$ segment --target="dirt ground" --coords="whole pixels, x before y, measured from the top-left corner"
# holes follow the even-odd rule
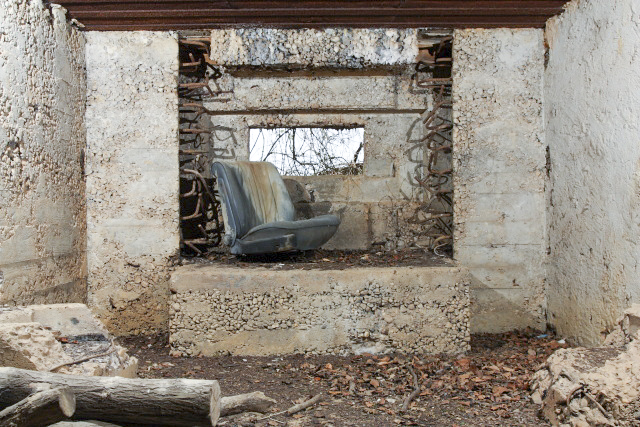
[[[528,388],[531,376],[554,350],[565,346],[552,338],[531,330],[497,335],[478,335],[473,337],[471,353],[459,356],[438,356],[364,355],[349,357],[324,356],[248,357],[210,357],[178,358],[169,356],[168,340],[166,335],[127,338],[119,340],[140,360],[139,376],[146,378],[194,378],[219,380],[223,395],[260,391],[277,400],[271,414],[284,410],[319,393],[325,398],[323,402],[295,415],[251,415],[221,419],[220,425],[231,426],[386,426],[403,425],[426,426],[531,426],[549,425],[537,416],[537,407],[530,401]],[[415,389],[416,379],[420,389],[406,411],[402,411],[403,402]]]

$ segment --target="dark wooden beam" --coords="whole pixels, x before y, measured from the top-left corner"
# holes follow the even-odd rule
[[[566,0],[385,0],[378,1],[298,0],[293,1],[271,0],[180,0],[60,0],[56,2],[68,9],[70,17],[76,19],[89,30],[156,30],[197,29],[252,26],[291,28],[318,27],[441,27],[446,28],[543,27],[547,19],[562,12]]]

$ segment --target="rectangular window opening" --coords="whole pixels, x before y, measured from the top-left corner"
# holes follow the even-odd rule
[[[290,176],[343,175],[360,175],[363,171],[364,147],[364,128],[291,127],[281,128],[250,128],[250,153],[249,157],[251,161],[268,161],[275,165],[281,175]]]

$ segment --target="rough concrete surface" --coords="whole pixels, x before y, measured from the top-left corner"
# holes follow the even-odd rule
[[[86,256],[85,189],[82,166],[85,141],[84,114],[85,95],[84,50],[84,36],[66,22],[64,10],[56,6],[46,7],[41,0],[2,0],[0,7],[0,303],[18,303],[84,301],[86,297]]]
[[[88,291],[89,305],[110,330],[117,334],[138,333],[167,328],[168,269],[169,258],[177,253],[179,247],[178,170],[178,105],[177,90],[178,50],[176,34],[159,32],[88,32],[86,54],[87,70],[87,161]]]
[[[413,64],[418,53],[417,29],[363,29],[333,28],[321,30],[313,29],[290,29],[249,28],[245,29],[228,29],[212,30],[211,58],[215,64],[227,66],[270,66],[362,68],[368,66],[384,65]]]
[[[640,147],[638,140],[640,129],[640,9],[636,0],[605,2],[594,0],[583,0],[570,2],[561,17],[550,20],[547,30],[549,57],[545,78],[546,139],[549,145],[551,190],[549,204],[549,235],[551,252],[548,276],[548,300],[549,322],[555,325],[560,333],[583,345],[598,345],[625,308],[634,302],[640,302],[640,270],[637,259],[640,248]]]
[[[546,261],[545,180],[545,153],[543,119],[543,88],[544,54],[543,31],[535,29],[455,30],[453,52],[454,179],[454,256],[459,265],[468,268],[471,274],[472,330],[476,332],[495,332],[527,327],[545,328],[545,265]]]
[[[262,268],[248,270],[229,267],[192,265],[177,268],[172,277],[170,341],[175,352],[191,355],[237,354],[242,355],[271,355],[301,353],[321,354],[382,353],[394,351],[410,353],[464,353],[469,349],[468,277],[464,270],[454,267],[407,268],[353,268],[345,270],[294,270],[280,271]]]

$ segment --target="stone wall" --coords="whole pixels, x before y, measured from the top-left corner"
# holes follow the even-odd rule
[[[337,233],[324,247],[328,249],[367,249],[375,243],[386,243],[386,249],[420,244],[418,236],[421,230],[414,219],[423,195],[414,177],[415,169],[425,159],[418,142],[424,134],[420,119],[431,103],[431,95],[413,85],[412,76],[418,52],[418,30],[371,29],[279,30],[271,29],[245,29],[241,30],[213,30],[212,35],[212,60],[226,72],[217,82],[219,89],[231,92],[223,96],[229,102],[206,101],[205,106],[212,111],[211,126],[215,128],[211,141],[211,158],[247,159],[249,155],[249,128],[261,127],[364,127],[364,174],[355,176],[291,177],[307,190],[300,192],[314,196],[297,200],[299,216],[303,218],[328,213],[337,214],[343,221]]]
[[[80,302],[86,299],[86,255],[85,188],[82,168],[85,139],[84,117],[85,99],[84,37],[67,22],[64,10],[56,6],[44,7],[42,0],[1,0],[0,5],[0,303],[23,303]]]
[[[460,30],[455,32],[453,59],[454,170],[455,206],[454,256],[459,265],[469,268],[472,278],[472,331],[495,332],[530,326],[545,329],[545,272],[546,250],[545,192],[546,166],[543,121],[543,90],[544,50],[542,29],[496,30]]]
[[[275,355],[299,353],[337,354],[401,352],[408,353],[465,353],[469,348],[469,297],[467,271],[451,266],[435,267],[353,268],[342,270],[295,270],[281,271],[264,268],[250,269],[197,264],[177,268],[171,278],[171,345],[175,352],[190,355],[236,354],[241,355]]]
[[[546,139],[550,147],[551,185],[549,215],[550,260],[548,294],[549,320],[561,334],[571,337],[580,344],[592,345],[600,343],[604,332],[613,327],[616,319],[631,303],[640,301],[640,270],[638,264],[640,249],[640,146],[640,9],[636,0],[605,2],[594,0],[582,0],[569,3],[563,15],[549,21],[547,31],[549,58],[545,76]]]
[[[87,108],[86,115],[87,137],[87,200],[89,304],[111,331],[117,334],[134,334],[167,327],[168,267],[171,258],[179,249],[178,214],[178,97],[177,93],[178,49],[177,38],[174,33],[150,32],[88,32],[86,51],[87,73]]]

